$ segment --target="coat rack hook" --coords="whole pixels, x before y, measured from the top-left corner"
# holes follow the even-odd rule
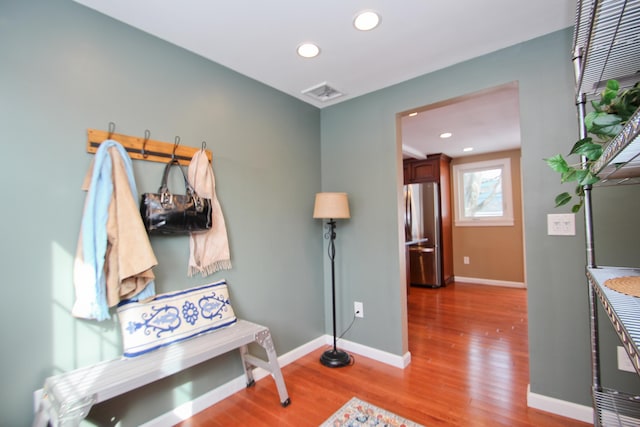
[[[176,149],[178,146],[180,142],[180,137],[178,136],[175,137],[175,142],[173,148],[172,156],[172,160],[176,159],[175,158]]]
[[[201,147],[202,151],[205,151],[206,149],[206,141],[202,141]]]
[[[109,122],[108,129],[108,138],[106,139],[111,139],[113,134],[115,131],[116,126],[114,122]]]
[[[145,130],[144,139],[141,150],[141,154],[145,160],[148,156],[148,155],[145,150],[146,146],[146,144],[150,138],[150,132],[147,128],[147,130]]]

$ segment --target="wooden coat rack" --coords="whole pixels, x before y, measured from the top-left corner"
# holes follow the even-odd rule
[[[102,142],[108,139],[112,139],[120,143],[127,151],[132,159],[144,160],[156,162],[167,163],[173,156],[182,165],[188,166],[194,154],[203,148],[210,162],[212,161],[212,152],[206,149],[206,143],[202,142],[202,148],[179,145],[179,137],[176,137],[176,142],[171,143],[153,140],[148,138],[149,132],[147,131],[145,137],[138,137],[115,133],[110,131],[104,131],[93,129],[88,129],[87,152],[95,154],[98,148]]]

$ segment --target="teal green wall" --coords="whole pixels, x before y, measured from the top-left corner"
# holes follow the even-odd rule
[[[0,113],[5,207],[1,222],[4,309],[0,310],[2,328],[0,426],[30,425],[32,418],[32,392],[42,386],[45,376],[121,355],[120,337],[116,321],[96,322],[73,319],[69,312],[73,302],[72,268],[85,194],[79,189],[93,155],[86,153],[86,129],[106,129],[110,121],[116,122],[117,132],[141,137],[148,128],[153,139],[170,142],[179,134],[182,144],[198,147],[204,139],[212,153],[218,193],[227,225],[234,269],[203,278],[187,278],[188,237],[153,238],[152,243],[160,265],[155,269],[158,292],[180,289],[224,278],[229,282],[232,303],[238,316],[270,326],[278,353],[282,354],[324,334],[321,224],[312,218],[314,195],[320,188],[320,110],[282,93],[95,12],[69,0],[13,1],[0,3]],[[95,408],[93,423],[106,426],[112,416],[124,426],[137,426],[243,373],[235,353]],[[159,185],[163,164],[133,161],[139,191],[155,191]]]
[[[573,98],[573,72],[570,55],[572,31],[567,29],[432,73],[323,110],[322,115],[322,188],[348,191],[351,197],[352,218],[341,228],[341,246],[342,314],[346,317],[352,300],[365,301],[365,317],[350,334],[351,339],[398,355],[406,351],[401,326],[402,285],[399,280],[399,223],[397,203],[400,186],[401,165],[396,156],[396,113],[463,95],[513,81],[519,82],[522,149],[522,161],[529,319],[531,392],[590,406],[590,364],[587,287],[584,272],[585,263],[583,222],[579,216],[577,237],[546,236],[546,214],[557,212],[552,205],[555,195],[566,190],[542,160],[559,152],[566,154],[577,138],[577,121]],[[609,258],[616,261],[623,251],[631,251],[631,258],[638,259],[637,231],[630,231],[635,238],[625,240],[626,246],[605,245]],[[603,373],[634,385],[638,379],[617,373],[606,354]],[[616,343],[604,318],[606,353],[614,350],[611,343]],[[596,207],[601,218],[608,218],[614,205],[599,202]],[[618,222],[631,229],[635,218],[627,213]],[[618,200],[624,200],[632,190],[621,189]]]
[[[315,191],[348,191],[353,218],[338,222],[337,241],[338,333],[350,324],[354,299],[365,303],[365,318],[356,323],[345,338],[400,356],[407,350],[403,329],[404,287],[400,285],[401,256],[398,209],[401,167],[396,140],[395,113],[516,80],[520,85],[527,276],[529,294],[530,371],[532,392],[588,405],[590,380],[587,300],[582,233],[572,238],[546,237],[546,214],[553,212],[552,199],[563,188],[541,159],[568,149],[577,136],[570,57],[571,31],[559,32],[433,73],[320,111],[279,92],[67,0],[11,0],[0,5],[0,104],[5,210],[2,217],[4,300],[0,371],[5,385],[0,392],[0,425],[30,425],[32,417],[31,395],[48,375],[121,355],[117,323],[76,320],[68,314],[73,301],[72,266],[84,198],[80,185],[92,157],[85,150],[87,128],[105,129],[112,120],[120,133],[142,136],[147,128],[155,139],[171,142],[178,134],[183,144],[199,147],[204,139],[213,153],[218,193],[227,221],[234,269],[205,278],[186,278],[187,240],[180,237],[152,240],[160,264],[156,270],[159,291],[175,290],[226,277],[237,315],[270,326],[280,354],[331,331],[330,281],[320,222],[311,218]],[[111,417],[125,427],[141,424],[242,374],[236,355],[229,355],[95,407],[90,417],[93,424],[109,425]],[[610,261],[639,239],[625,230],[632,220],[622,215],[615,236],[599,240]],[[156,190],[162,164],[134,161],[139,191]],[[613,198],[624,201],[630,190],[622,189],[597,199],[597,228],[605,228]],[[635,381],[635,376],[615,373],[608,358],[604,371],[613,383]],[[605,321],[603,326],[607,350],[616,343]],[[638,253],[623,258],[631,266]]]

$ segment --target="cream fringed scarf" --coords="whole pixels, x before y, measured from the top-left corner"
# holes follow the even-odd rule
[[[199,273],[204,277],[220,270],[227,270],[231,268],[230,254],[224,217],[215,190],[215,180],[213,171],[206,154],[203,150],[199,150],[193,156],[188,168],[188,177],[189,181],[199,196],[211,199],[212,211],[212,228],[205,232],[190,234],[190,253],[188,271],[188,277],[194,276]]]

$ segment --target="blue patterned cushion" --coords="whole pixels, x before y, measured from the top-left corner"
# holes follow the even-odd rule
[[[190,289],[157,295],[153,300],[143,303],[131,300],[121,302],[117,309],[123,339],[124,357],[130,357],[137,356],[164,346],[191,338],[201,334],[234,324],[237,320],[229,300],[228,291],[225,279],[211,284],[195,287]]]

